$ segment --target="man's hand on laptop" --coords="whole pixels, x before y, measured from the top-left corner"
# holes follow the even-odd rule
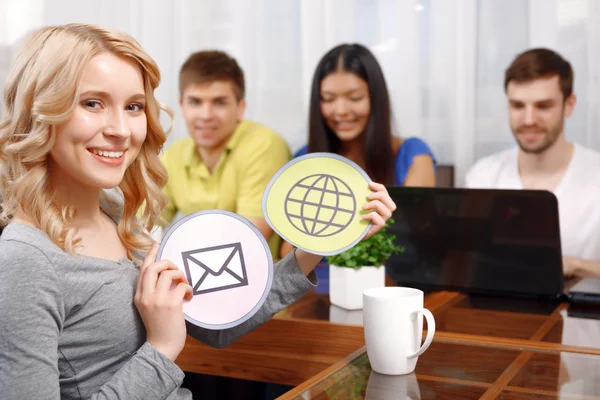
[[[579,261],[578,259],[574,257],[564,256],[563,259],[563,270],[564,276],[568,278],[576,276],[575,275],[576,271],[578,268]]]
[[[592,276],[600,276],[600,262],[597,261],[585,260],[575,257],[565,256],[563,258],[563,272],[566,277],[578,277],[580,278]]]

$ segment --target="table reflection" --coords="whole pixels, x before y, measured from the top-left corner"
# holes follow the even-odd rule
[[[574,398],[600,398],[600,382],[597,378],[600,356],[553,351],[543,351],[519,350],[488,346],[480,343],[446,343],[436,340],[419,359],[415,372],[407,375],[391,376],[378,374],[371,369],[367,353],[363,353],[300,395],[291,398],[304,399],[362,399],[377,400],[400,399],[475,399],[485,395],[491,398],[513,399],[544,398],[551,399]]]

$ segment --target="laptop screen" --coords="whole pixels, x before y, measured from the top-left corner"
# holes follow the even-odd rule
[[[396,242],[404,248],[404,253],[391,256],[386,265],[387,274],[399,285],[426,289],[446,289],[474,293],[505,294],[555,298],[562,294],[564,287],[557,199],[552,193],[544,191],[439,188],[412,188],[389,186],[388,191],[398,207],[393,216],[395,221],[389,230],[396,235]]]

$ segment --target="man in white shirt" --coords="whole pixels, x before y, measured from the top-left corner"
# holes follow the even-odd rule
[[[576,101],[573,90],[573,72],[570,64],[558,54],[548,49],[532,49],[517,56],[505,73],[505,90],[508,99],[510,127],[519,146],[484,158],[476,163],[467,174],[465,183],[468,188],[529,189],[547,190],[554,193],[558,200],[564,274],[568,276],[581,276],[600,275],[600,180],[598,176],[600,169],[600,153],[567,141],[564,134],[564,120],[572,114]]]

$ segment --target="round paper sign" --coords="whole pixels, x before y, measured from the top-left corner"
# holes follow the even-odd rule
[[[181,219],[167,231],[158,251],[157,260],[168,259],[186,274],[188,280],[193,289],[193,299],[183,304],[183,310],[186,320],[197,326],[214,330],[220,330],[237,326],[252,317],[260,308],[266,299],[271,288],[273,277],[273,260],[266,240],[257,228],[245,218],[230,212],[218,210],[210,210],[191,214]]]
[[[325,256],[338,254],[353,246],[365,236],[372,224],[361,217],[367,212],[361,208],[368,201],[367,196],[372,192],[369,186],[370,178],[357,164],[341,156],[330,153],[312,153],[293,159],[281,168],[273,177],[265,190],[262,201],[263,214],[271,227],[283,238],[295,246],[311,253]]]

